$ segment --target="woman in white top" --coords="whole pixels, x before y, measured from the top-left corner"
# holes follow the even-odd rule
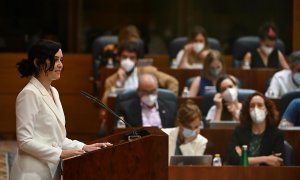
[[[183,50],[179,51],[176,58],[176,64],[178,64],[178,69],[202,69],[203,67],[204,60],[209,51],[208,50],[208,39],[206,31],[203,27],[199,26],[196,26],[189,35],[187,44],[185,45]]]
[[[200,128],[202,125],[202,119],[201,112],[197,105],[195,105],[193,101],[188,100],[183,104],[181,105],[177,113],[177,122],[178,126],[174,128],[167,128],[162,130],[169,135],[169,158],[174,155],[203,155],[205,151],[208,140],[200,134]]]
[[[210,108],[206,117],[206,120],[214,121],[227,120],[232,120],[239,121],[239,116],[242,105],[238,100],[238,88],[236,82],[233,78],[234,77],[226,75],[219,78],[216,84],[216,88],[217,92],[215,96],[214,97],[214,101],[215,105],[214,105]]]
[[[28,59],[24,59],[17,64],[21,77],[31,77],[30,81],[19,94],[16,101],[16,131],[17,135],[18,149],[12,168],[10,176],[10,180],[37,180],[60,179],[60,167],[59,165],[60,159],[68,158],[73,156],[80,155],[87,151],[91,151],[112,145],[109,143],[98,143],[87,145],[81,142],[75,140],[71,140],[66,137],[65,118],[58,91],[51,85],[52,81],[60,79],[60,75],[63,69],[63,63],[62,65],[63,56],[60,44],[52,41],[44,40],[40,40],[30,48],[28,55]]]

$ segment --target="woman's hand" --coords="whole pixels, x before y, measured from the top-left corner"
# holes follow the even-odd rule
[[[237,154],[241,157],[242,155],[242,150],[240,146],[235,146],[235,150]]]
[[[84,150],[75,149],[72,149],[68,150],[62,150],[60,157],[62,159],[68,158],[73,156],[80,155],[84,153]]]
[[[193,51],[193,45],[195,44],[192,43],[190,43],[186,45],[185,44],[184,49],[185,53],[189,54],[190,53]]]
[[[213,100],[215,104],[217,109],[221,109],[223,107],[222,102],[222,97],[221,93],[216,93],[216,95],[215,95]]]
[[[104,142],[106,143],[96,143],[88,145],[83,146],[83,147],[82,149],[86,152],[88,152],[103,148],[107,147],[112,146],[112,144],[108,142]]]
[[[279,157],[281,154],[282,153],[278,153],[276,154],[270,155],[265,157],[265,163],[271,166],[279,166],[283,165],[283,159]]]

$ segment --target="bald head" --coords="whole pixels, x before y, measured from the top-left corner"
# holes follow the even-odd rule
[[[139,76],[139,86],[138,90],[140,95],[145,94],[151,94],[156,93],[158,87],[158,83],[156,77],[151,74],[143,74]]]

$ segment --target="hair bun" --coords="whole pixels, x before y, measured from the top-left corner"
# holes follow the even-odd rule
[[[27,77],[32,75],[34,71],[34,66],[32,62],[27,59],[22,59],[21,61],[16,64],[21,77]]]

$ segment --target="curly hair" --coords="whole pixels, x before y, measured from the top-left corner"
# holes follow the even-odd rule
[[[279,125],[278,124],[279,117],[279,113],[273,101],[265,97],[262,93],[258,92],[255,92],[246,99],[243,103],[243,104],[240,115],[240,124],[242,127],[251,128],[252,124],[252,121],[249,110],[250,108],[250,103],[253,97],[258,96],[260,96],[264,101],[265,106],[267,111],[266,120],[266,128]]]

